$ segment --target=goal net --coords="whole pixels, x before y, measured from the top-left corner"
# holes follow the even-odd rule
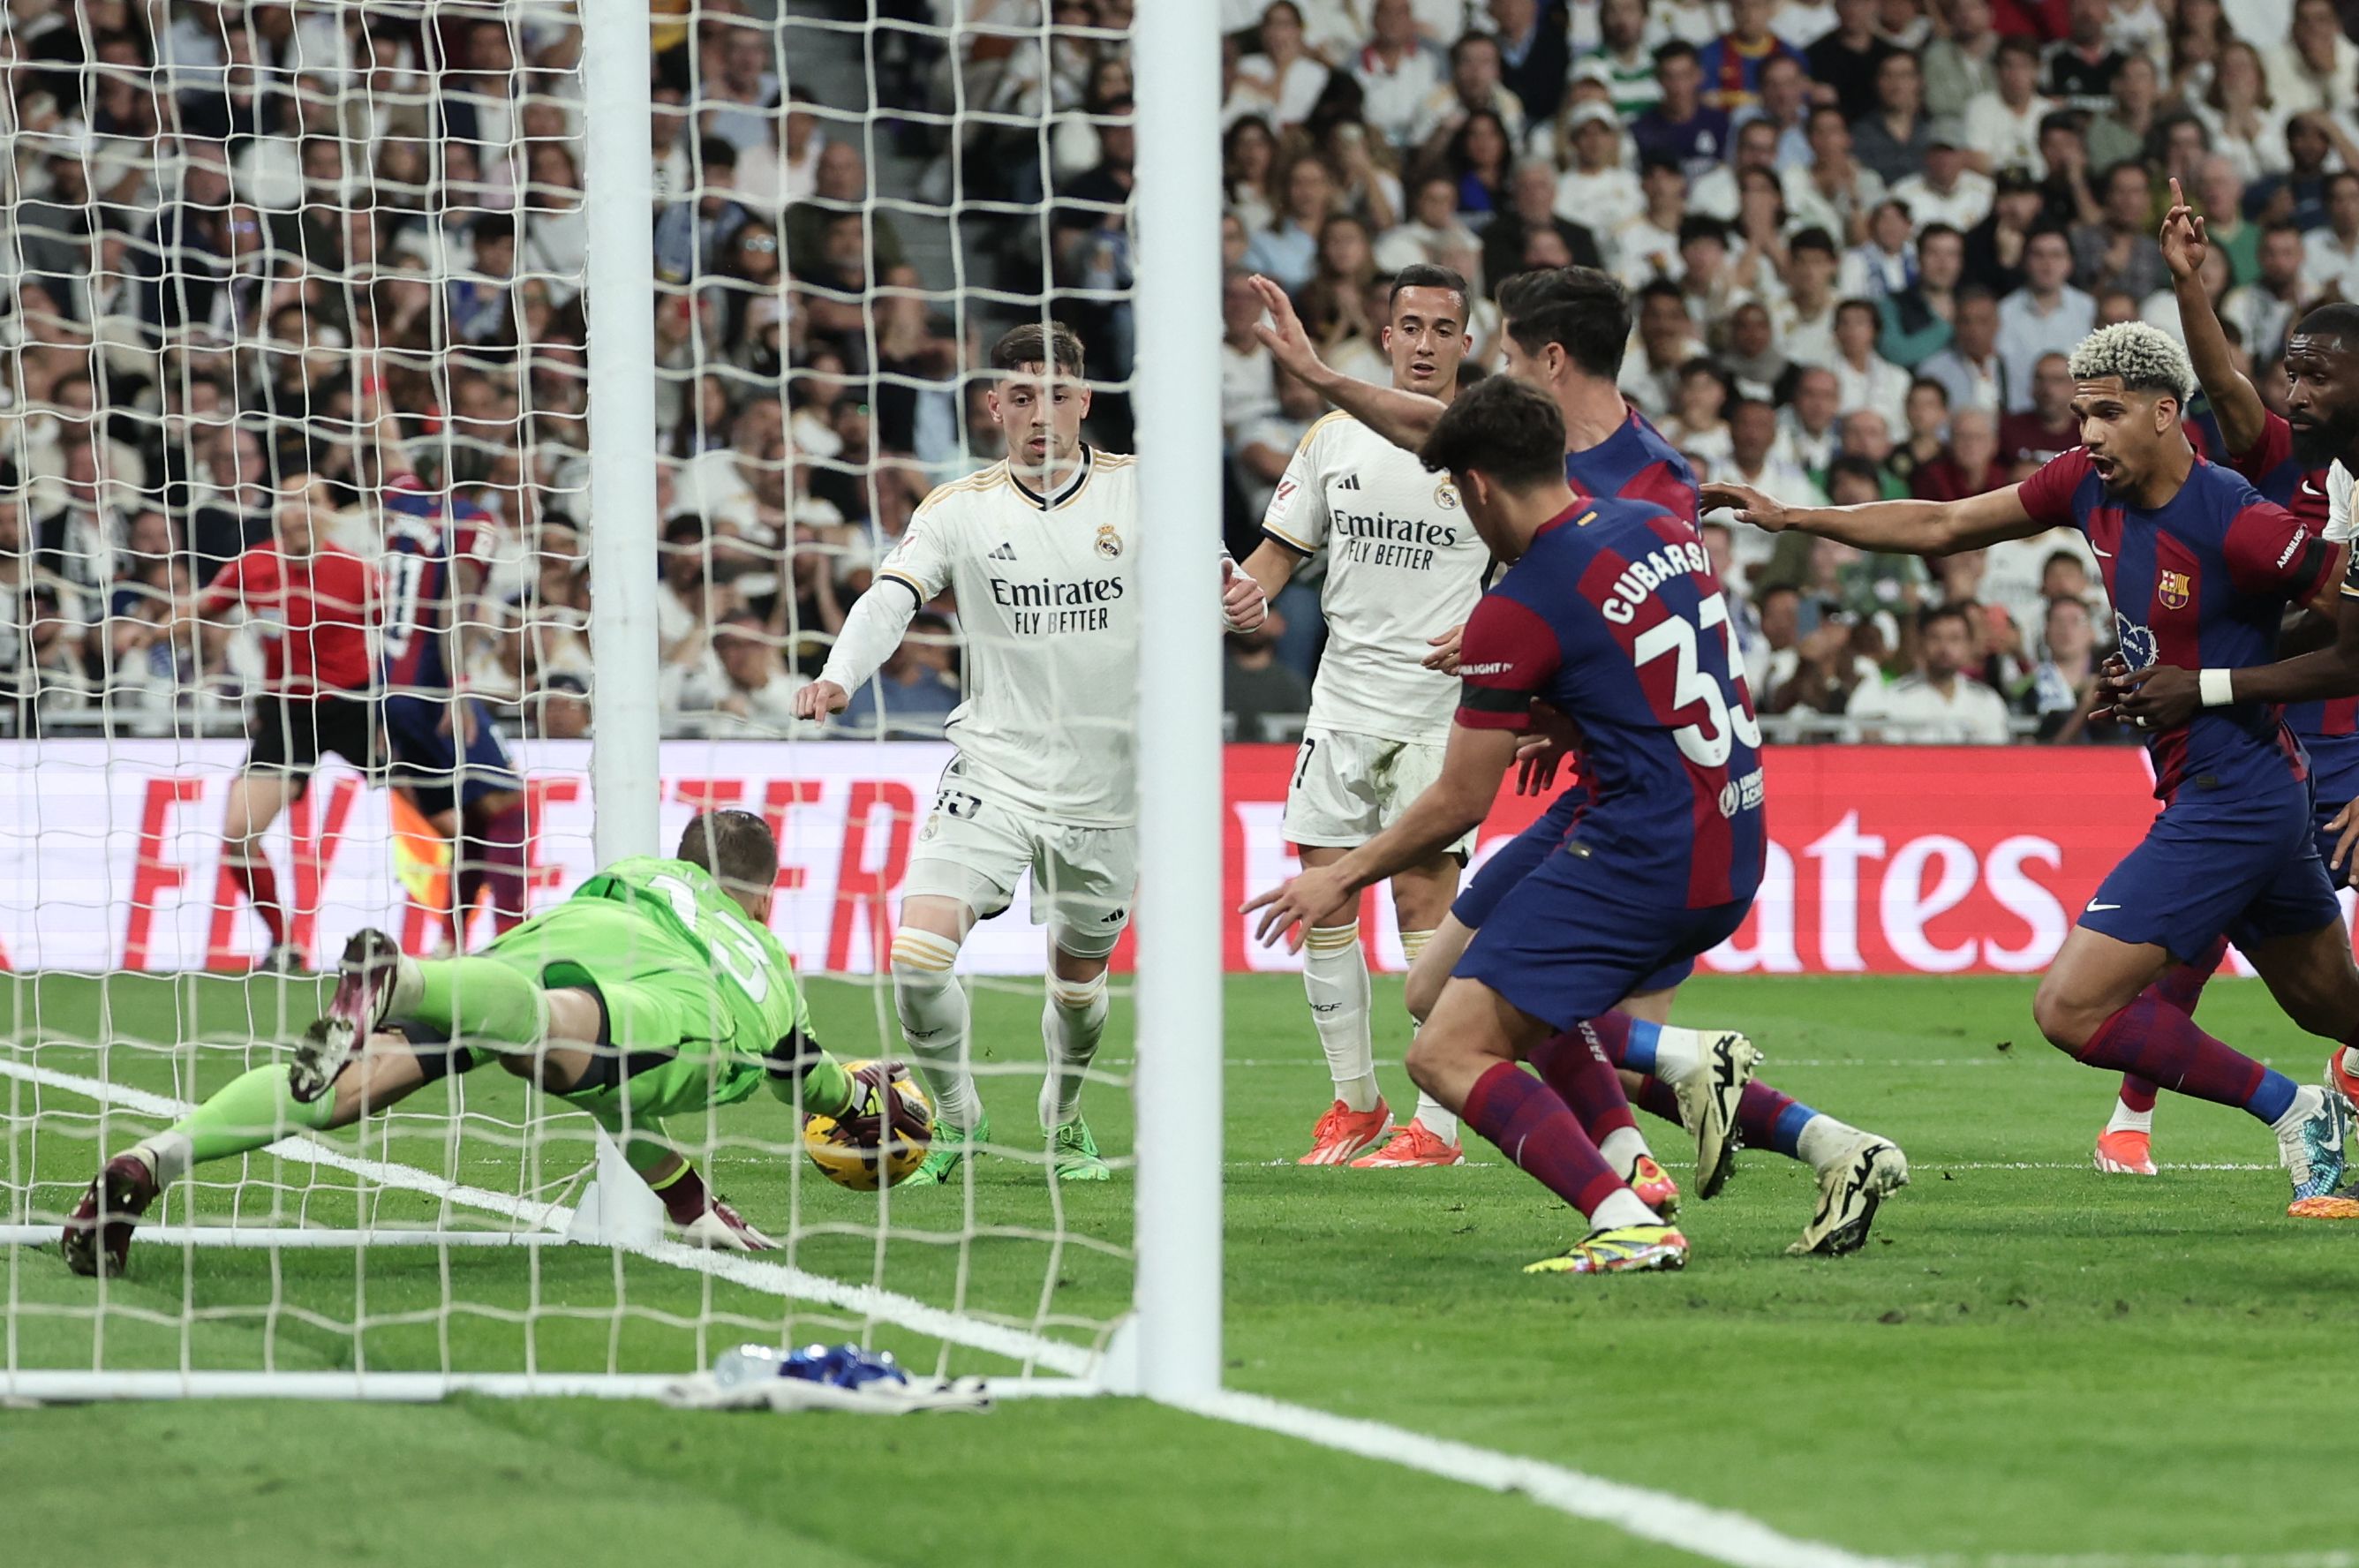
[[[1019,322],[1068,321],[1088,343],[1089,442],[1132,452],[1133,228],[1124,191],[1083,178],[1129,137],[1127,6],[1078,30],[1037,5],[655,0],[651,27],[630,7],[425,0],[219,5],[11,5],[0,38],[10,72],[0,445],[0,1270],[5,1274],[0,1394],[640,1389],[738,1345],[858,1341],[923,1372],[1095,1379],[1134,1298],[1131,942],[1113,953],[1113,1011],[1082,1098],[1111,1181],[1057,1181],[1039,1120],[1046,941],[1024,887],[963,944],[973,1070],[994,1132],[943,1183],[865,1193],[835,1186],[806,1158],[794,1105],[772,1094],[727,931],[687,930],[701,967],[663,969],[674,949],[535,952],[509,971],[629,985],[652,1009],[603,1004],[584,1055],[605,1091],[557,1093],[484,1050],[471,1072],[419,1020],[354,1126],[292,1096],[285,1073],[354,931],[380,929],[417,957],[492,952],[516,922],[564,906],[615,845],[615,801],[654,802],[655,833],[630,852],[667,855],[700,809],[756,812],[779,845],[766,924],[796,965],[816,1037],[838,1060],[908,1059],[888,968],[908,868],[929,836],[950,717],[997,624],[946,589],[927,598],[876,678],[825,724],[793,711],[924,497],[1004,458],[987,349]],[[121,1272],[70,1270],[59,1237],[103,1166],[134,1148],[163,1164]],[[637,180],[590,158],[598,115],[636,127],[635,40],[648,47],[651,276],[636,288],[599,182]],[[642,1175],[656,1135],[775,1249],[736,1253],[689,1240]],[[429,1006],[496,1036],[506,988],[467,968]],[[653,474],[654,516],[627,514],[591,483],[592,468]],[[652,659],[598,659],[638,635]]]

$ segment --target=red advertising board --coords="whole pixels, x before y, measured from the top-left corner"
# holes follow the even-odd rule
[[[1725,973],[2027,973],[2043,968],[2105,872],[2139,838],[2155,810],[2144,753],[2131,748],[1932,748],[1818,746],[1768,750],[1769,876],[1751,920],[1704,967]],[[0,959],[16,967],[187,968],[240,963],[261,943],[250,912],[220,903],[218,822],[241,749],[234,743],[44,743],[33,766],[0,770]],[[663,748],[665,831],[673,834],[699,803],[745,803],[764,811],[780,829],[783,866],[774,923],[798,961],[812,970],[869,974],[887,948],[900,885],[947,746],[674,741]],[[314,958],[332,953],[351,929],[368,922],[422,933],[394,872],[384,798],[332,768],[268,844]],[[1234,746],[1226,754],[1223,879],[1229,909],[1295,869],[1279,824],[1294,752],[1280,746]],[[535,899],[560,898],[591,869],[586,748],[574,742],[523,749],[533,789]],[[977,931],[962,964],[973,972],[1037,973],[1042,943],[1021,903]],[[1230,916],[1223,955],[1230,970],[1293,969],[1291,955],[1249,945],[1242,921]],[[1402,959],[1386,900],[1375,897],[1364,930],[1375,962],[1397,970]],[[1485,850],[1531,820],[1542,802],[1506,795],[1481,834]]]

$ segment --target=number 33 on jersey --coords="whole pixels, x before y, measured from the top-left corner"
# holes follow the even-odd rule
[[[1625,896],[1700,909],[1751,896],[1759,884],[1765,843],[1759,731],[1727,604],[1695,528],[1649,503],[1586,499],[1541,528],[1524,555],[1482,599],[1462,634],[1459,723],[1471,727],[1525,729],[1535,697],[1566,713],[1582,734],[1582,767],[1593,799],[1569,842],[1618,873]]]

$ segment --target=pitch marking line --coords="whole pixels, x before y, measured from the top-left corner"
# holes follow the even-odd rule
[[[1095,1371],[1096,1355],[1091,1348],[957,1315],[873,1285],[853,1285],[744,1254],[711,1250],[675,1241],[660,1240],[646,1245],[619,1244],[616,1249],[783,1298],[816,1302],[1068,1376],[1087,1377]],[[304,1135],[292,1135],[262,1150],[288,1160],[350,1172],[386,1187],[420,1192],[454,1205],[494,1214],[545,1232],[563,1233],[574,1216],[572,1208],[451,1182],[417,1167],[351,1157]],[[186,1102],[94,1079],[0,1059],[0,1076],[77,1094],[154,1116],[177,1117],[192,1107]]]
[[[1908,1564],[1785,1535],[1746,1516],[1669,1494],[1604,1479],[1562,1466],[1238,1391],[1225,1390],[1176,1408],[1499,1493],[1524,1495],[1540,1505],[1736,1568],[1908,1568]],[[775,1295],[821,1302],[1075,1377],[1093,1377],[1098,1369],[1093,1350],[966,1319],[872,1286],[853,1286],[745,1256],[664,1242],[626,1251]],[[448,1181],[419,1168],[351,1157],[299,1134],[272,1144],[263,1152],[352,1173],[549,1230],[563,1230],[572,1210]],[[177,1116],[190,1108],[183,1101],[83,1076],[0,1059],[0,1075],[152,1116]]]

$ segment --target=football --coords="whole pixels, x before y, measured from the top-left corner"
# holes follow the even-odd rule
[[[934,1127],[933,1107],[900,1062],[866,1061],[845,1063],[855,1087],[853,1105],[841,1116],[811,1116],[804,1120],[803,1147],[814,1164],[834,1183],[854,1191],[872,1192],[898,1183],[918,1169],[928,1154]]]

